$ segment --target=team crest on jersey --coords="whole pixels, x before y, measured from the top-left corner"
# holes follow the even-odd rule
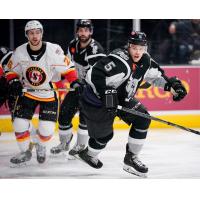
[[[29,67],[26,72],[26,77],[30,84],[34,86],[39,86],[39,85],[43,84],[46,79],[46,75],[44,71],[41,68],[37,67]]]

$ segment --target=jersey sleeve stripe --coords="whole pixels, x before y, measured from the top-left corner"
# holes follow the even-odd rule
[[[130,76],[131,72],[131,70],[129,64],[123,59],[121,57],[114,54],[110,54],[108,55],[116,58],[122,62],[126,67],[127,69],[127,73],[125,77],[123,79],[125,80]]]
[[[107,55],[102,53],[101,54],[97,54],[88,56],[87,57],[88,60],[92,58],[99,57],[100,56],[105,57]]]

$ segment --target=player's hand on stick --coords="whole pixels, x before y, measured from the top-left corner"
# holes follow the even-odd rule
[[[165,91],[171,91],[173,95],[173,100],[175,101],[179,101],[183,99],[187,94],[187,92],[185,88],[179,79],[175,77],[170,78],[168,79],[168,83],[166,83],[165,87]]]

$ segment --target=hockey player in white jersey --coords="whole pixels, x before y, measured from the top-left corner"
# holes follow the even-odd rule
[[[17,141],[21,152],[9,160],[15,164],[16,164],[31,160],[32,154],[29,148],[30,141],[29,122],[32,118],[36,108],[39,104],[39,122],[37,134],[37,143],[36,145],[37,161],[42,164],[46,158],[46,142],[50,140],[54,132],[55,127],[55,123],[57,119],[58,101],[58,97],[56,92],[52,90],[55,86],[53,82],[59,81],[62,73],[73,72],[74,78],[70,81],[77,80],[77,74],[72,62],[68,62],[60,46],[49,42],[42,41],[43,33],[43,26],[39,21],[34,20],[27,22],[25,28],[25,35],[29,42],[17,47],[12,56],[9,64],[10,72],[6,75],[8,83],[8,89],[11,94],[18,96],[18,99],[16,103],[14,114],[14,120],[13,124]],[[27,92],[22,92],[23,87],[27,89]],[[28,91],[28,89],[34,89],[34,91]],[[37,90],[38,89],[45,89],[45,91]]]

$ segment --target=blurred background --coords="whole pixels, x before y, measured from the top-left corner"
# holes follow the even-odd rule
[[[92,20],[94,27],[94,33],[93,37],[102,44],[107,53],[116,48],[125,44],[127,40],[128,33],[132,30],[140,30],[146,33],[149,41],[148,46],[148,50],[152,56],[158,62],[165,65],[172,64],[200,64],[200,19],[124,19],[94,19]],[[69,42],[74,38],[76,25],[77,20],[69,19],[39,19],[44,27],[44,40],[60,44],[65,52]],[[0,19],[1,33],[1,37],[0,46],[7,46],[13,49],[25,42],[24,29],[26,22],[30,19]]]

